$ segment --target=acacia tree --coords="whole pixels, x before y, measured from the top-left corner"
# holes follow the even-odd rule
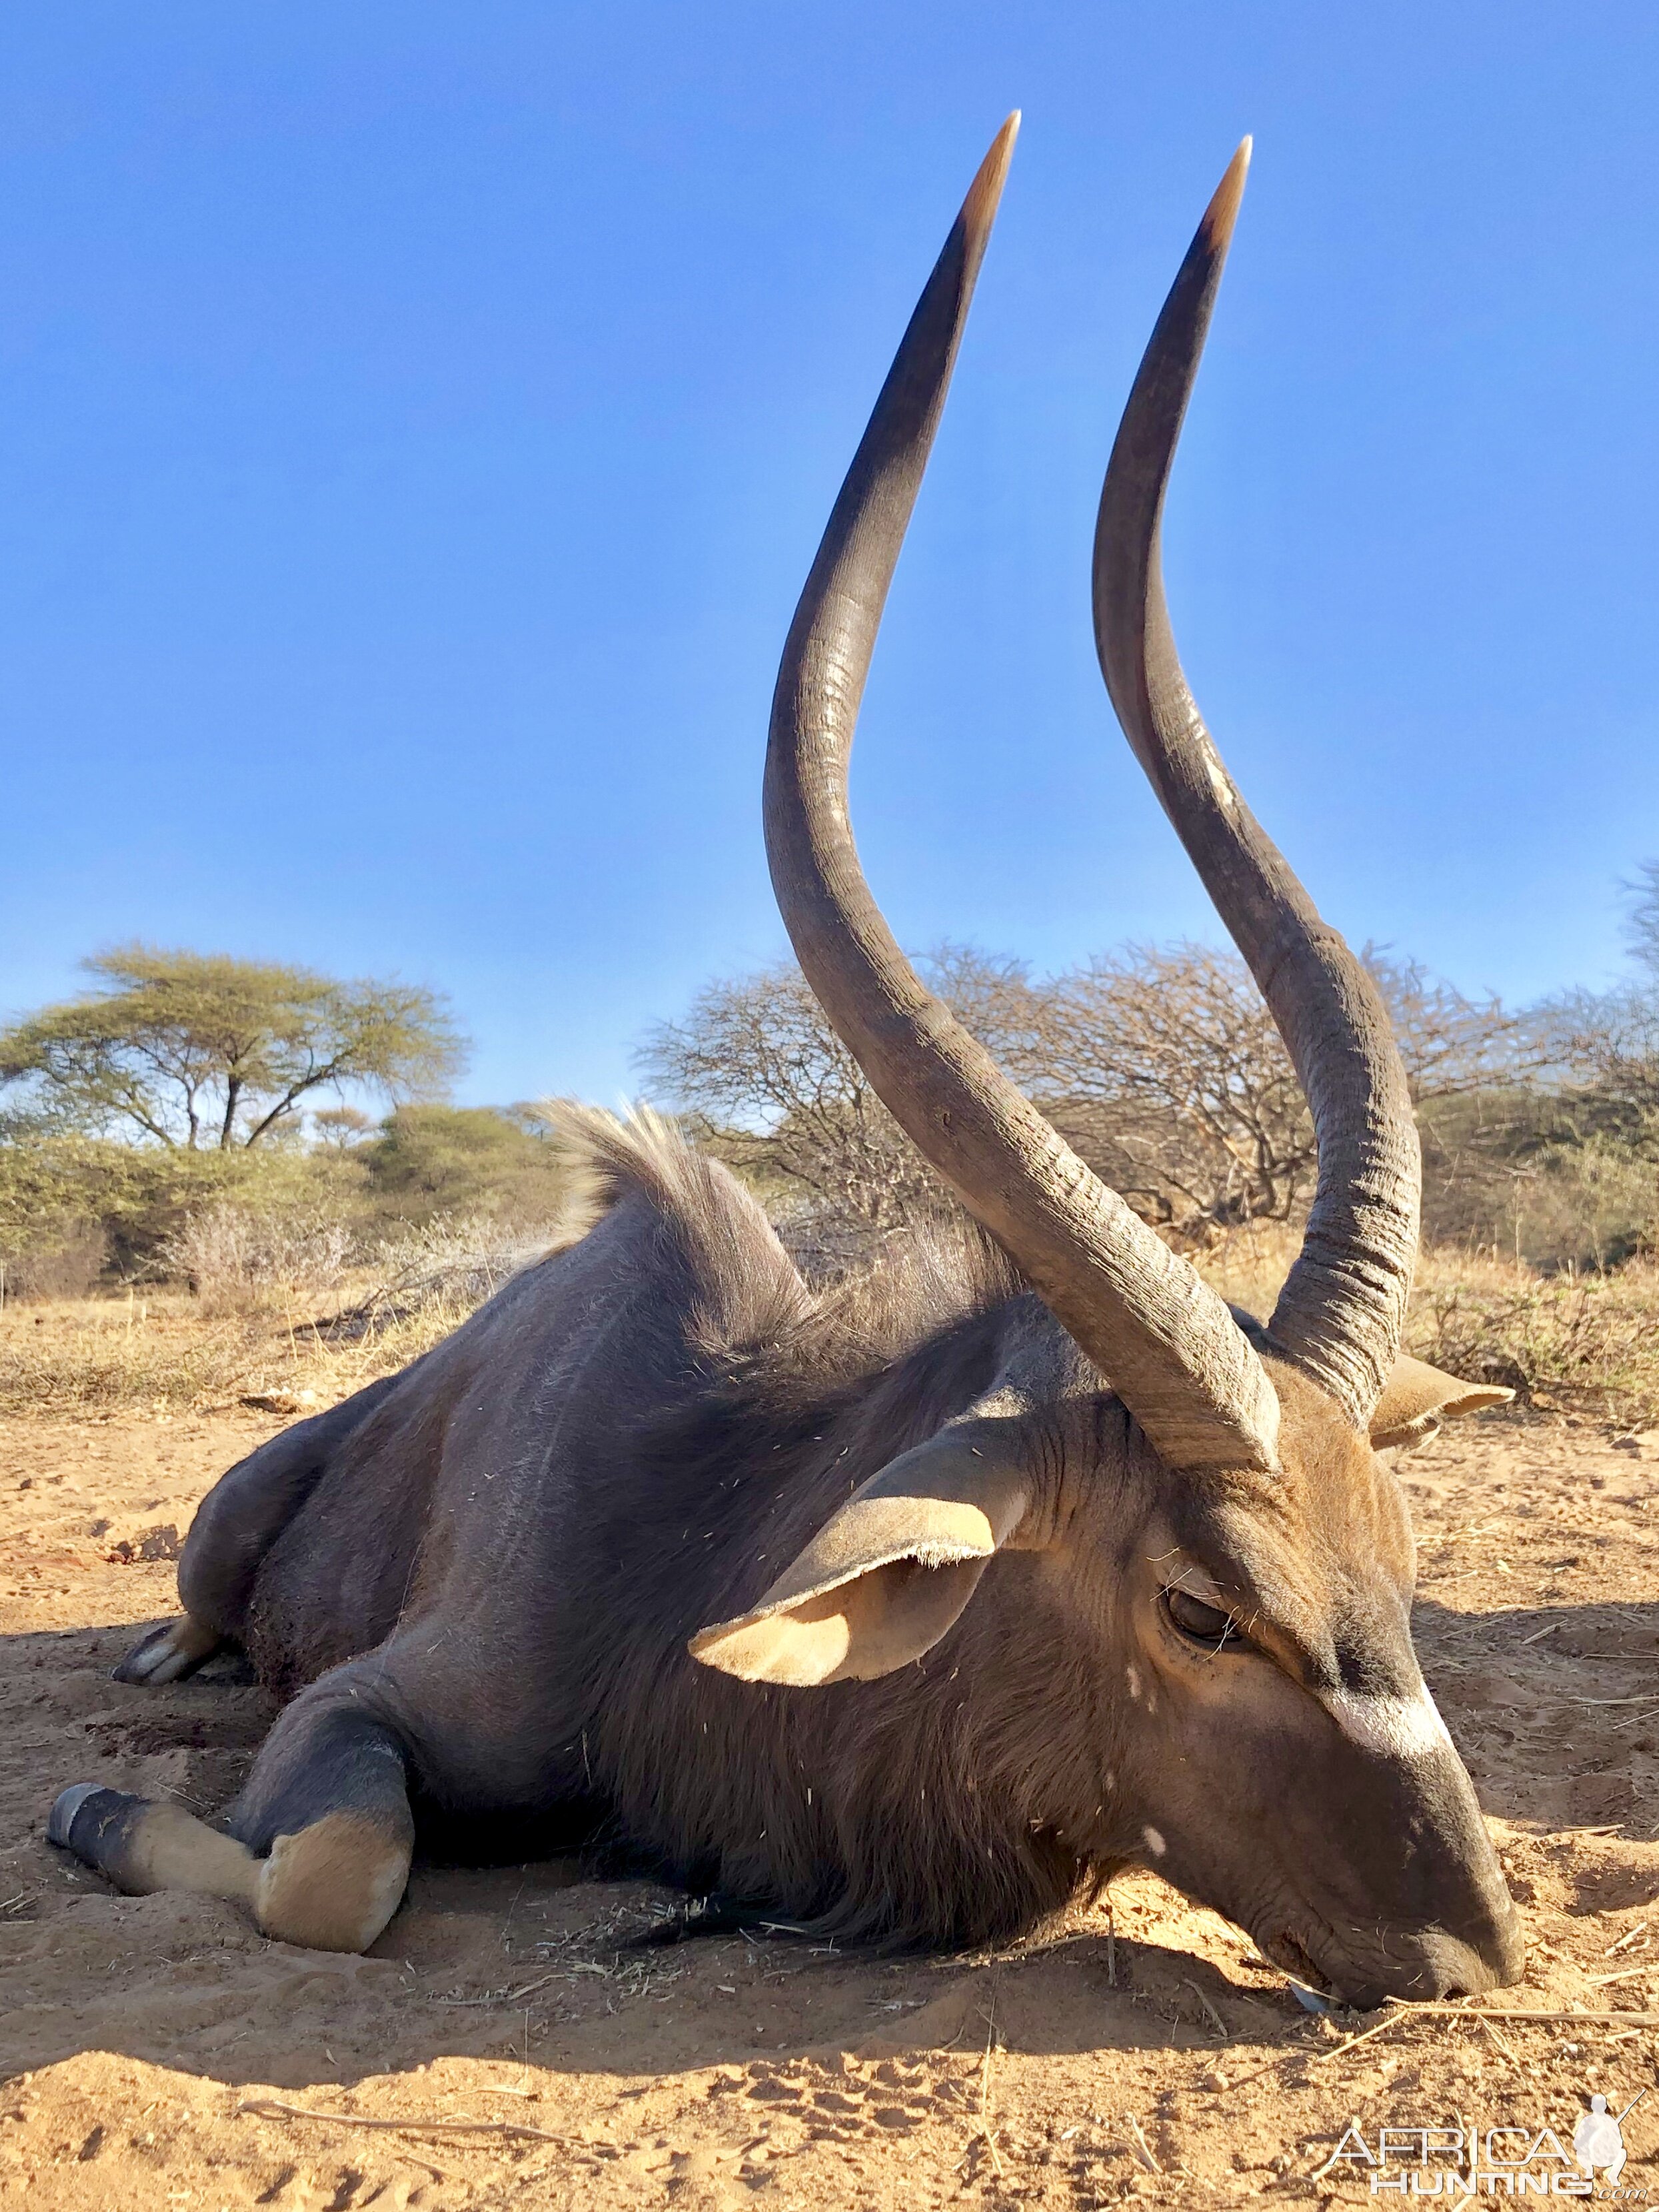
[[[1231,1221],[1292,1213],[1311,1182],[1313,1129],[1284,1048],[1241,961],[1195,945],[1133,949],[1039,983],[1021,963],[949,945],[922,963],[928,982],[1085,1156],[1145,1217],[1185,1236],[1204,1235]],[[830,1027],[798,969],[787,963],[706,988],[682,1023],[659,1027],[640,1057],[646,1073],[670,1097],[704,1118],[718,1150],[821,1225],[836,1218],[867,1237],[950,1206],[949,1195],[892,1119]]]
[[[1048,1024],[1027,1084],[1084,1156],[1149,1219],[1191,1241],[1253,1219],[1296,1219],[1310,1199],[1318,1161],[1312,1122],[1287,1052],[1244,962],[1232,951],[1182,943],[1127,947],[1058,977],[1038,995]],[[1386,1006],[1424,1130],[1431,1209],[1455,1168],[1434,1133],[1448,1125],[1445,1108],[1463,1100],[1525,1105],[1545,1054],[1532,1018],[1510,1013],[1496,997],[1470,999],[1414,962],[1367,947],[1363,957]]]
[[[1659,860],[1639,866],[1636,881],[1624,885],[1630,902],[1626,932],[1637,973],[1602,992],[1577,988],[1546,1002],[1534,1014],[1540,1047],[1550,1064],[1560,1106],[1574,1127],[1593,1137],[1624,1144],[1650,1159],[1659,1157]]]
[[[81,997],[42,1009],[0,1034],[0,1084],[18,1085],[41,1120],[94,1135],[131,1130],[168,1149],[250,1148],[295,1125],[304,1103],[319,1091],[361,1088],[397,1099],[441,1091],[462,1064],[464,1044],[440,995],[419,987],[364,980],[343,981],[296,967],[131,945],[98,954],[82,964],[96,988]]]
[[[1415,1103],[1459,1097],[1482,1091],[1506,1090],[1528,1082],[1547,1066],[1551,1049],[1540,1030],[1538,1015],[1510,1012],[1495,994],[1474,1000],[1431,974],[1420,962],[1396,957],[1369,944],[1361,956],[1384,1001]]]
[[[1080,1151],[1146,1217],[1186,1235],[1263,1213],[1291,1212],[1311,1176],[1312,1132],[1291,1066],[1248,974],[1236,957],[1188,945],[1137,949],[1039,983],[1019,962],[948,945],[921,963],[929,983]],[[640,1056],[646,1073],[670,1097],[702,1117],[719,1150],[821,1226],[836,1218],[868,1237],[951,1205],[947,1193],[891,1118],[833,1031],[797,968],[787,963],[707,987],[681,1024],[659,1026]]]
[[[700,991],[682,1023],[657,1025],[636,1058],[650,1084],[701,1121],[712,1147],[743,1172],[776,1188],[786,1210],[837,1217],[867,1233],[883,1235],[932,1198],[932,1176],[833,1031],[799,970],[787,962],[750,975],[718,980]]]

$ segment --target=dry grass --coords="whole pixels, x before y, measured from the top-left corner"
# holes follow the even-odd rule
[[[1604,1420],[1622,1429],[1643,1429],[1659,1422],[1659,1266],[1640,1258],[1604,1273],[1565,1272],[1544,1278],[1510,1261],[1441,1251],[1428,1254],[1419,1272],[1407,1334],[1408,1348],[1453,1374],[1507,1384],[1542,1410],[1570,1410]]]
[[[379,1249],[374,1265],[348,1271],[338,1261],[335,1240],[247,1240],[224,1210],[209,1219],[202,1251],[213,1263],[202,1278],[200,1295],[170,1288],[0,1310],[0,1413],[206,1409],[255,1396],[291,1401],[295,1410],[332,1405],[374,1378],[400,1369],[451,1333],[513,1274],[546,1252],[556,1232],[506,1226],[485,1217],[437,1223]],[[274,1251],[288,1264],[264,1264]]]
[[[1271,1313],[1279,1288],[1300,1247],[1300,1231],[1280,1222],[1259,1222],[1234,1231],[1208,1250],[1192,1255],[1199,1271],[1229,1302],[1264,1320]]]
[[[545,1244],[524,1234],[473,1238],[447,1229],[383,1254],[381,1266],[344,1279],[331,1315],[288,1289],[231,1313],[212,1314],[183,1291],[66,1301],[0,1311],[0,1413],[205,1408],[254,1395],[283,1394],[300,1406],[331,1404],[428,1350]],[[1659,1265],[1639,1259],[1608,1273],[1540,1275],[1514,1261],[1442,1249],[1424,1255],[1407,1332],[1408,1348],[1462,1377],[1504,1382],[1539,1409],[1571,1411],[1626,1430],[1659,1425]],[[1204,1273],[1230,1300],[1266,1315],[1297,1245],[1295,1232],[1272,1224],[1241,1232],[1200,1261]]]
[[[407,1364],[460,1323],[471,1308],[436,1302],[370,1332],[337,1340],[314,1328],[311,1316],[263,1307],[211,1318],[185,1293],[164,1291],[140,1299],[90,1299],[33,1308],[9,1307],[0,1319],[0,1413],[65,1413],[140,1407],[204,1410],[253,1395],[285,1395],[300,1407],[331,1405],[376,1377]]]

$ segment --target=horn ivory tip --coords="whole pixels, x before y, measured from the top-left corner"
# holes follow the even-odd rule
[[[1008,173],[1022,117],[1018,108],[1008,116],[981,164],[963,206],[962,219],[970,231],[978,234],[988,232],[995,215]]]
[[[1247,135],[1242,141],[1206,209],[1200,229],[1200,236],[1211,254],[1224,254],[1230,244],[1238,215],[1253,149],[1253,138]]]

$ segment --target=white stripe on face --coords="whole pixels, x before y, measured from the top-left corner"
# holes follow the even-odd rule
[[[1415,1694],[1409,1698],[1340,1691],[1322,1694],[1321,1700],[1346,1735],[1364,1748],[1401,1759],[1412,1759],[1452,1747],[1445,1725],[1425,1686],[1420,1683]]]

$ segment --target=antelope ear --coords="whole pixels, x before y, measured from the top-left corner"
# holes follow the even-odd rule
[[[1015,1537],[1026,1512],[1030,1483],[1006,1419],[981,1419],[954,1426],[899,1457],[860,1486],[748,1613],[698,1632],[688,1646],[695,1659],[745,1680],[800,1686],[884,1675],[920,1657],[945,1635],[967,1605],[990,1558]]]
[[[1412,1448],[1436,1432],[1443,1420],[1511,1401],[1516,1393],[1504,1387],[1466,1384],[1420,1361],[1401,1354],[1370,1421],[1370,1440],[1373,1449]]]

